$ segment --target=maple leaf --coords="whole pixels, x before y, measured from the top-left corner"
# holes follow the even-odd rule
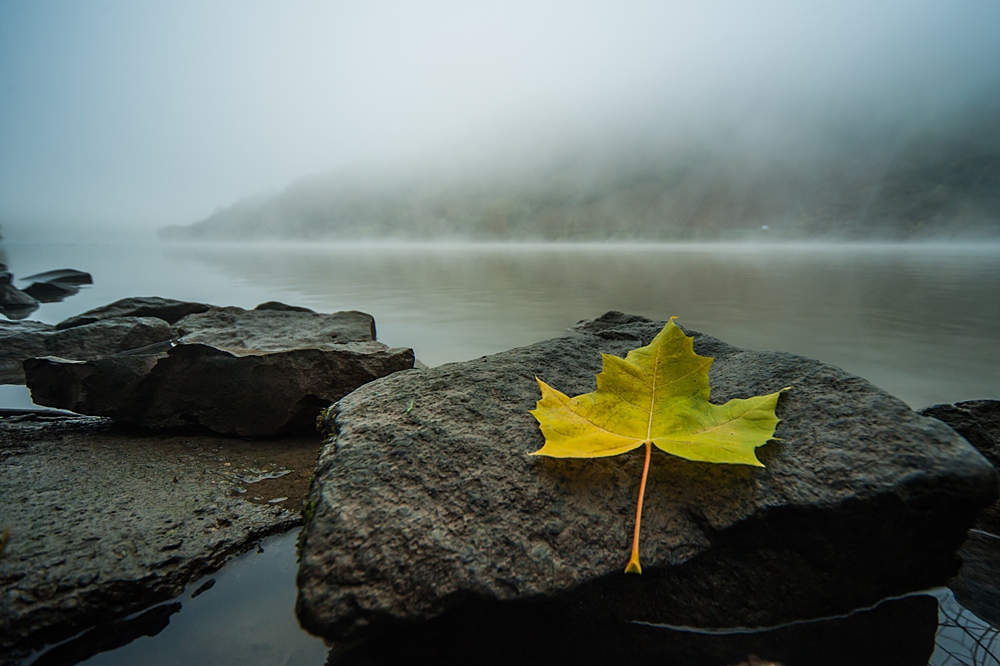
[[[591,458],[618,455],[645,445],[645,460],[640,486],[631,557],[625,569],[626,573],[642,573],[638,555],[641,516],[652,445],[672,455],[695,461],[762,466],[754,450],[770,440],[779,421],[774,412],[781,391],[762,396],[731,400],[723,405],[710,404],[709,369],[714,359],[693,353],[693,340],[674,324],[672,317],[649,345],[633,350],[623,359],[602,353],[602,371],[596,377],[598,390],[571,398],[537,379],[543,396],[531,412],[538,422],[545,439],[544,447],[530,454],[562,458]]]

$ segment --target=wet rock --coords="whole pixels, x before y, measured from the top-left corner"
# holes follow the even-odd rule
[[[977,530],[971,530],[959,553],[963,564],[958,575],[947,583],[961,605],[995,628],[1000,630],[1000,536]]]
[[[982,511],[960,552],[963,564],[960,572],[948,585],[962,605],[996,628],[1000,628],[1000,500]],[[939,419],[947,424],[967,440],[996,467],[1000,467],[1000,400],[978,400],[938,405],[919,410],[921,414]]]
[[[124,317],[155,317],[172,324],[187,315],[205,311],[213,306],[204,303],[188,302],[158,297],[133,297],[119,300],[108,305],[93,309],[65,320],[57,324],[56,328],[61,330],[92,323],[101,320]]]
[[[86,285],[93,284],[92,274],[74,269],[56,269],[24,277],[23,280],[32,280],[39,283],[58,283],[72,285]]]
[[[172,333],[169,324],[161,319],[150,317],[124,317],[102,320],[61,331],[49,325],[34,321],[12,322],[0,322],[0,383],[21,384],[25,383],[23,364],[29,358],[50,355],[72,360],[84,360],[100,358],[170,341]]]
[[[103,358],[81,363],[44,356],[24,362],[26,380],[36,404],[66,409],[79,413],[110,417],[147,428],[165,428],[192,425],[202,426],[218,433],[260,437],[301,430],[312,430],[320,410],[363,384],[391,373],[413,367],[413,352],[409,349],[392,349],[374,340],[374,319],[359,311],[324,314],[282,309],[247,310],[229,306],[185,316],[172,327],[177,343],[164,353]],[[69,328],[66,333],[87,327]]]
[[[59,302],[78,293],[80,289],[78,285],[59,283],[61,282],[34,282],[22,291],[34,298],[41,303]]]
[[[6,265],[0,263],[0,312],[10,319],[17,320],[24,319],[39,306],[38,300],[14,286],[12,282],[12,274],[7,270]]]
[[[0,495],[3,505],[0,527],[9,526],[11,537],[0,558],[0,655],[14,655],[66,638],[90,626],[109,622],[179,595],[188,584],[218,569],[229,556],[248,549],[264,536],[289,529],[300,522],[300,508],[320,443],[318,435],[253,442],[187,433],[180,435],[157,434],[114,426],[109,420],[89,417],[49,418],[28,415],[0,420]],[[237,477],[283,468],[293,470],[276,481],[262,481],[253,487],[259,502],[237,492]],[[272,491],[267,484],[284,484],[277,491],[294,498],[277,506],[267,503]]]
[[[920,410],[921,414],[939,419],[949,425],[967,440],[996,467],[1000,469],[1000,400],[978,400],[957,403],[953,405],[936,405]],[[983,511],[978,520],[976,527],[1000,536],[1000,500]]]
[[[60,269],[37,274],[22,279],[34,281],[27,287],[23,291],[40,302],[57,302],[78,293],[81,285],[88,285],[93,283],[92,276],[88,273],[73,269]]]
[[[715,403],[792,387],[779,401],[777,439],[757,451],[766,468],[689,462],[655,450],[646,494],[642,535],[643,575],[625,575],[642,464],[642,451],[611,458],[574,460],[531,457],[544,441],[530,410],[539,398],[535,375],[570,395],[593,391],[603,352],[620,356],[651,341],[663,324],[638,322],[587,335],[551,340],[472,361],[395,375],[364,386],[338,402],[323,418],[329,438],[322,451],[311,498],[316,510],[302,537],[297,614],[306,629],[335,641],[489,604],[536,603],[548,614],[586,615],[591,622],[649,622],[702,627],[768,626],[791,620],[840,614],[901,593],[940,585],[957,571],[956,552],[977,512],[998,497],[998,479],[991,465],[949,427],[913,412],[901,401],[841,369],[790,354],[742,350],[695,332],[695,351],[715,358],[710,377]]]

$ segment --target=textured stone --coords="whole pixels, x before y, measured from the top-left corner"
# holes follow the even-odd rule
[[[18,320],[23,319],[40,305],[37,300],[14,286],[12,282],[13,276],[7,269],[6,264],[0,264],[0,312],[9,318]]]
[[[218,348],[275,351],[302,348],[322,349],[332,344],[351,342],[372,341],[376,339],[375,323],[372,316],[362,312],[350,311],[323,314],[284,307],[279,309],[271,302],[262,309],[246,310],[236,307],[221,307],[186,316],[174,324],[175,336],[184,343],[210,345]]]
[[[53,281],[49,282],[33,282],[22,291],[41,303],[59,302],[78,293],[80,289],[79,285]]]
[[[0,383],[21,384],[25,383],[22,363],[29,358],[50,355],[72,360],[85,360],[101,358],[170,341],[172,333],[169,324],[161,319],[150,317],[122,317],[96,321],[89,324],[59,331],[49,325],[31,321],[13,322],[0,322]]]
[[[34,403],[91,415],[106,416],[151,429],[195,425],[220,433],[256,437],[313,429],[320,410],[366,382],[413,366],[413,352],[409,349],[392,349],[374,340],[374,319],[369,315],[354,311],[322,314],[272,306],[250,311],[235,307],[216,308],[183,317],[171,329],[177,342],[166,351],[154,347],[149,354],[118,355],[80,363],[48,355],[25,361],[24,367]],[[62,336],[123,320],[109,319],[56,332]]]
[[[198,425],[218,433],[254,437],[264,437],[289,432],[313,430],[321,409],[365,383],[400,370],[413,368],[413,354],[411,349],[391,349],[378,342],[352,342],[317,350],[308,348],[266,352],[236,349],[222,349],[200,344],[178,344],[162,355],[122,356],[79,363],[51,357],[29,359],[24,366],[34,403],[69,410],[77,413],[104,416],[147,428],[164,428]]]
[[[205,311],[213,306],[207,304],[181,301],[159,297],[130,297],[88,311],[65,320],[57,324],[56,328],[61,330],[92,323],[100,320],[124,317],[155,317],[172,324],[187,315]]]
[[[964,565],[960,573],[948,585],[962,605],[996,628],[1000,628],[1000,501],[997,501],[980,513],[973,530],[959,553]],[[920,410],[921,414],[939,419],[947,424],[966,439],[996,467],[1000,468],[1000,400],[978,400],[949,404],[936,405]]]
[[[996,467],[1000,469],[1000,400],[978,400],[957,403],[953,405],[936,405],[920,410],[921,414],[939,419],[950,426],[967,440]],[[975,526],[1000,537],[1000,500],[983,511]]]
[[[463,363],[397,374],[359,388],[327,411],[324,422],[330,437],[322,451],[311,498],[317,508],[302,537],[297,611],[304,628],[333,640],[491,604],[539,604],[546,614],[695,626],[758,626],[846,612],[889,596],[940,585],[958,569],[955,554],[977,512],[996,498],[999,484],[992,466],[948,426],[912,412],[902,401],[835,367],[791,354],[742,350],[695,332],[695,351],[716,358],[709,374],[715,403],[791,387],[779,400],[777,440],[757,450],[765,468],[694,463],[654,451],[643,516],[641,576],[622,574],[629,552],[642,459],[641,451],[614,458],[563,460],[528,456],[544,442],[530,413],[539,397],[535,376],[570,395],[593,391],[603,352],[620,356],[650,341],[664,324],[637,322],[592,334],[552,340]]]
[[[196,435],[157,434],[114,426],[109,420],[89,417],[47,418],[30,415],[0,419],[0,527],[10,527],[10,539],[0,558],[0,656],[14,655],[65,638],[89,626],[122,617],[179,594],[185,585],[219,568],[229,556],[247,549],[263,536],[289,529],[300,522],[301,502],[314,467],[320,436],[254,441]],[[266,473],[279,470],[289,473],[271,480]]]
[[[23,280],[32,280],[39,283],[59,283],[71,285],[86,285],[93,284],[93,278],[90,273],[74,269],[56,269],[23,277]]]
[[[73,269],[59,269],[24,277],[24,281],[33,280],[31,284],[22,291],[41,302],[55,302],[60,301],[79,292],[81,285],[88,285],[93,283],[92,276],[88,273]]]

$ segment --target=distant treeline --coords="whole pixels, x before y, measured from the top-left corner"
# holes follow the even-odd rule
[[[723,132],[707,141],[636,141],[608,150],[571,149],[534,165],[461,176],[387,176],[342,172],[299,180],[275,197],[239,202],[193,224],[161,229],[162,238],[230,240],[345,238],[431,238],[569,240],[635,239],[698,240],[790,239],[820,237],[884,240],[935,238],[1000,237],[1000,106],[983,105],[945,119],[895,125],[831,124],[790,136],[777,135],[753,140]]]

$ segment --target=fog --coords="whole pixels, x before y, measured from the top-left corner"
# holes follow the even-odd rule
[[[160,2],[0,2],[0,228],[8,239],[92,234],[118,228],[142,235],[165,225],[187,225],[239,204],[293,192],[305,182],[337,183],[361,172],[370,181],[433,176],[442,183],[472,173],[520,182],[575,161],[571,187],[634,153],[661,166],[709,147],[714,166],[694,173],[705,182],[752,172],[770,182],[781,174],[808,171],[816,158],[843,166],[856,150],[897,149],[905,127],[932,138],[956,126],[960,156],[1000,153],[992,115],[1000,85],[1000,3],[984,0],[957,2],[525,2]],[[690,184],[674,199],[654,205],[656,215],[677,215],[699,188]],[[749,205],[723,198],[715,217]],[[940,152],[935,139],[914,149],[918,155]],[[816,168],[815,178],[827,180],[832,167]],[[995,209],[977,199],[980,218]],[[786,160],[775,168],[760,166],[776,156]],[[975,175],[996,172],[992,161]],[[881,169],[877,154],[865,168]],[[759,187],[751,178],[741,188]]]

